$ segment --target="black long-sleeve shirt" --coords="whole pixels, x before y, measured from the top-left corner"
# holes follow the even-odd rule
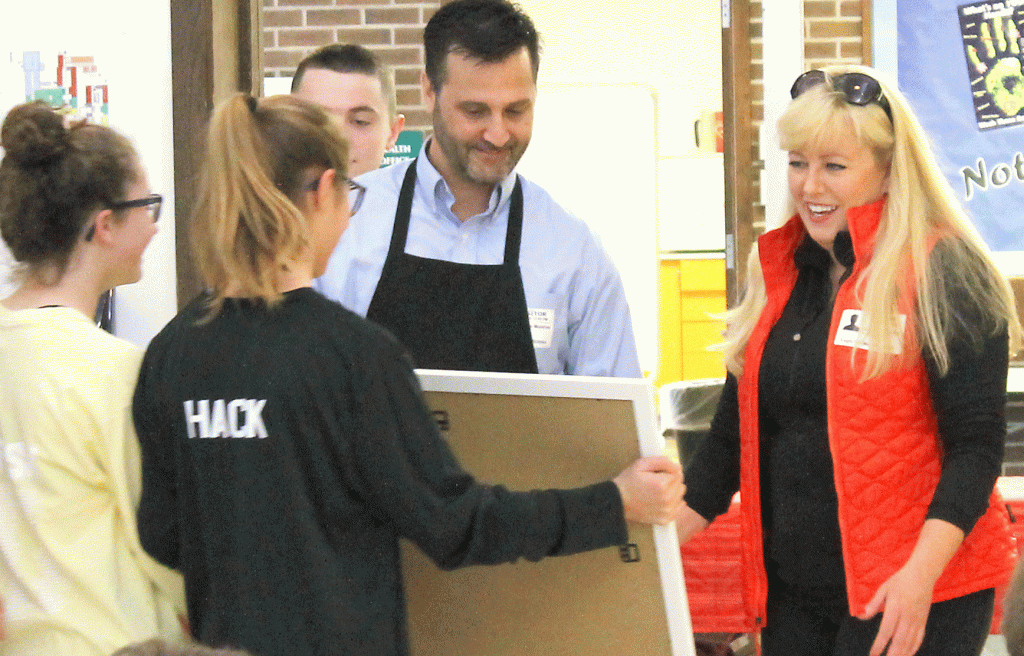
[[[759,374],[759,414],[761,446],[761,489],[767,565],[785,582],[808,589],[842,590],[845,586],[833,468],[827,433],[825,358],[833,306],[829,270],[831,255],[808,237],[794,256],[799,272],[797,283],[765,346]],[[1001,469],[1005,436],[1005,395],[1009,340],[1005,328],[992,336],[979,323],[980,311],[956,282],[957,270],[941,266],[954,296],[954,331],[949,341],[950,363],[947,375],[941,376],[929,351],[924,354],[943,453],[942,474],[927,516],[944,520],[968,533],[987,507],[989,496]],[[737,379],[729,375],[709,433],[686,470],[687,504],[709,521],[725,511],[739,486],[740,448]],[[853,262],[848,233],[840,233],[836,243],[837,257],[849,267]],[[948,257],[940,241],[931,257]]]
[[[610,481],[571,491],[514,492],[476,482],[456,461],[424,406],[410,360],[389,333],[307,288],[288,292],[280,305],[269,310],[257,301],[229,299],[214,320],[197,325],[203,306],[194,302],[155,337],[145,355],[134,399],[134,417],[142,447],[143,491],[138,517],[142,545],[160,562],[183,571],[192,630],[204,644],[241,646],[257,656],[402,656],[408,653],[397,538],[406,536],[442,567],[507,562],[573,553],[625,542],[626,529],[619,492]]]

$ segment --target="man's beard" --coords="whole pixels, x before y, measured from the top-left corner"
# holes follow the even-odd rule
[[[456,140],[448,130],[437,103],[433,110],[434,138],[444,153],[453,172],[465,180],[481,186],[494,186],[504,180],[513,170],[524,153],[529,141],[521,142],[512,137],[506,144],[499,148],[483,140],[470,143],[463,143]],[[505,153],[500,164],[488,165],[473,157],[475,151],[486,153],[498,151]]]

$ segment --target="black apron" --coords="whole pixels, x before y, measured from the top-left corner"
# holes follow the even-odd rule
[[[417,367],[434,369],[529,373],[538,373],[519,261],[523,214],[523,194],[518,176],[511,195],[503,264],[497,265],[463,264],[408,255],[405,250],[415,186],[417,161],[413,161],[405,176],[399,197],[390,248],[366,317],[389,329],[412,354]]]

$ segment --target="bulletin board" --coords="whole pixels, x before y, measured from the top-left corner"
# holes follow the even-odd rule
[[[629,546],[624,550],[614,547],[582,554],[497,566],[475,566],[443,573],[411,543],[402,542],[402,555],[412,656],[616,656],[640,652],[652,656],[691,656],[695,653],[675,528],[629,524]],[[639,456],[663,454],[664,440],[655,428],[652,386],[645,380],[420,370],[418,374],[428,403],[446,438],[463,465],[483,482],[499,482],[513,490],[579,487],[612,478]]]

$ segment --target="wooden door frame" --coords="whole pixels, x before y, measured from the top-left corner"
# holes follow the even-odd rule
[[[179,310],[203,288],[192,259],[188,233],[192,206],[196,195],[197,177],[202,159],[204,135],[208,118],[216,102],[234,91],[245,91],[258,96],[262,85],[261,0],[170,0],[171,30],[175,244],[177,283],[177,305]]]
[[[750,0],[722,0],[723,127],[725,143],[723,157],[725,181],[726,285],[728,305],[733,308],[740,299],[746,267],[746,262],[754,241],[754,235],[751,217],[753,197],[753,176],[751,79],[750,75],[751,61]]]

